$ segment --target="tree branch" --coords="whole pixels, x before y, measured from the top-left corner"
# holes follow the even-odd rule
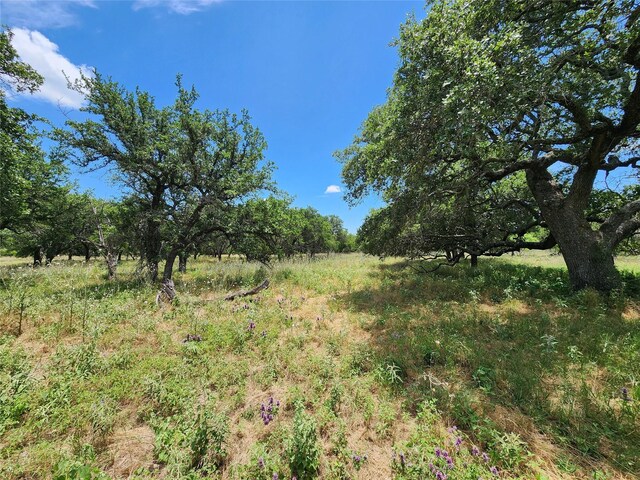
[[[640,211],[640,200],[635,200],[625,205],[613,214],[601,225],[600,229],[610,247],[614,248],[623,240],[632,234],[640,228],[640,217],[638,214]]]

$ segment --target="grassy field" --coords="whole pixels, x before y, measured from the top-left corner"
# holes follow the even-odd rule
[[[640,465],[640,287],[638,259],[623,259],[625,290],[607,298],[590,291],[571,293],[559,257],[532,255],[482,261],[475,271],[464,265],[419,275],[400,259],[383,261],[356,254],[278,264],[269,270],[258,265],[200,259],[175,278],[180,300],[174,305],[156,306],[156,288],[134,278],[135,262],[124,262],[118,281],[106,282],[101,263],[63,262],[33,271],[21,260],[0,259],[0,479],[164,478],[169,479],[378,479],[579,478],[592,479],[639,478]],[[258,295],[229,302],[221,298],[228,292],[257,284],[267,276],[272,286]]]

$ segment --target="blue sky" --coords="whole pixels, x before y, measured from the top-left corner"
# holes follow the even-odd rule
[[[0,22],[14,29],[14,44],[22,57],[45,75],[47,82],[36,98],[14,97],[14,103],[50,119],[55,124],[62,124],[66,116],[77,118],[81,99],[67,91],[61,69],[72,78],[82,69],[95,68],[131,89],[138,86],[154,95],[159,105],[171,103],[175,95],[174,81],[177,73],[183,73],[185,83],[195,85],[201,96],[199,106],[203,108],[228,108],[235,112],[245,107],[268,141],[267,157],[278,166],[274,176],[280,188],[295,197],[295,206],[314,206],[323,214],[339,214],[349,231],[355,232],[370,208],[381,204],[373,197],[354,208],[349,208],[335,187],[341,187],[340,166],[331,153],[347,146],[372,107],[383,102],[398,62],[397,52],[390,45],[408,14],[424,17],[424,1],[339,2],[254,2],[199,0],[76,1],[0,0]],[[116,196],[118,192],[105,173],[75,176],[81,188],[91,189],[99,196]]]

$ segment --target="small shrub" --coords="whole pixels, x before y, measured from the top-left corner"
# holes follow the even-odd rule
[[[60,373],[65,374],[72,374],[82,378],[86,378],[98,372],[102,366],[102,361],[94,342],[63,348],[57,351],[53,361],[54,368]]]
[[[96,467],[86,465],[83,463],[78,461],[62,460],[56,466],[53,473],[53,480],[108,480],[109,478],[106,474]]]
[[[177,476],[183,475],[190,471],[198,470],[206,474],[214,473],[220,469],[227,457],[226,440],[229,431],[226,417],[209,409],[202,409],[191,421],[183,416],[174,416],[155,423],[154,430],[156,435],[154,449],[154,456],[156,460],[165,465],[168,471]]]
[[[226,417],[211,410],[207,409],[200,412],[196,420],[189,433],[190,438],[190,447],[192,454],[192,466],[199,469],[206,467],[215,471],[222,466],[227,456],[225,444],[229,431],[228,425]]]
[[[392,387],[397,387],[403,383],[404,372],[401,366],[392,361],[379,365],[374,372],[375,378],[382,384]]]
[[[297,402],[293,423],[293,429],[287,443],[287,454],[291,471],[299,480],[305,480],[315,478],[319,467],[319,463],[320,449],[318,443],[316,422],[311,416],[304,411],[304,406],[302,402]]]

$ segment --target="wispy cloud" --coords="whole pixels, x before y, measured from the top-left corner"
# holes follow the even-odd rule
[[[22,60],[30,65],[44,77],[44,83],[33,96],[54,104],[69,108],[81,108],[83,101],[83,97],[80,93],[70,90],[67,85],[67,78],[72,81],[78,79],[83,72],[86,76],[91,73],[91,69],[84,65],[76,65],[59,53],[59,47],[40,32],[21,28],[12,28],[13,36],[12,44]]]
[[[324,193],[326,194],[339,193],[341,192],[341,188],[337,185],[331,185],[327,186]]]
[[[32,29],[59,28],[67,27],[77,24],[79,19],[76,13],[78,8],[85,7],[97,8],[95,0],[68,0],[64,1],[46,0],[0,0],[0,23],[13,27],[20,27]]]
[[[219,3],[223,0],[135,0],[133,7],[134,10],[138,10],[146,8],[160,7],[167,8],[169,11],[184,15],[186,15],[203,10],[215,3]]]

